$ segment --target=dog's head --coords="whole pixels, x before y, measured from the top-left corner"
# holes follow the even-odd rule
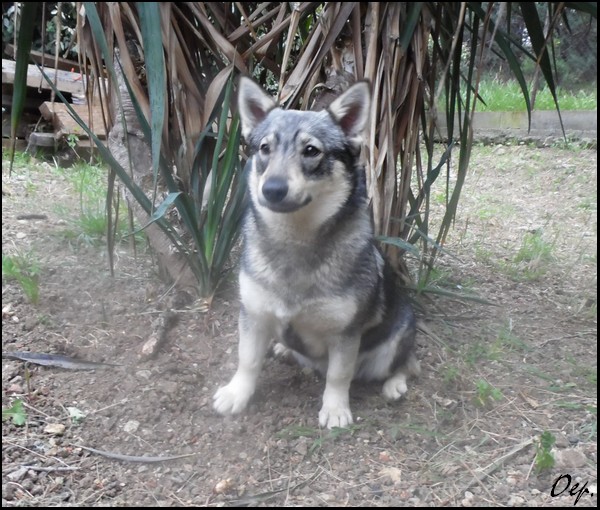
[[[239,85],[238,103],[243,135],[250,147],[253,155],[252,168],[249,180],[250,192],[255,206],[266,212],[291,213],[309,209],[324,222],[334,214],[348,198],[356,184],[356,170],[361,141],[360,135],[367,122],[370,104],[370,92],[368,83],[364,81],[355,84],[339,97],[325,110],[317,112],[279,109],[271,97],[266,94],[260,86],[248,78],[241,78]]]

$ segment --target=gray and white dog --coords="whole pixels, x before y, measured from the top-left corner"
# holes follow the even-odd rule
[[[361,134],[369,118],[370,88],[364,80],[353,85],[326,109],[318,112],[283,110],[250,78],[241,78],[238,103],[243,135],[252,153],[248,178],[249,204],[243,227],[243,251],[239,278],[241,298],[239,322],[239,364],[233,379],[214,394],[214,407],[220,414],[234,414],[243,410],[253,394],[270,341],[274,339],[280,342],[279,351],[289,351],[300,362],[314,367],[327,377],[318,423],[324,427],[345,427],[353,422],[349,401],[349,390],[352,379],[383,380],[383,395],[394,401],[406,393],[408,376],[418,373],[419,365],[414,354],[415,319],[412,307],[397,287],[394,274],[376,247],[366,191],[364,167],[360,163]]]

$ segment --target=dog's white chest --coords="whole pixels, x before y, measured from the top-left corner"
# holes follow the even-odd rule
[[[241,271],[240,278],[240,287],[241,299],[246,311],[258,320],[270,322],[273,329],[280,336],[290,325],[296,334],[300,337],[312,356],[319,357],[325,355],[328,343],[335,340],[335,336],[348,327],[354,319],[357,312],[357,303],[354,296],[337,296],[325,295],[321,296],[301,297],[297,300],[283,299],[281,293],[261,285],[245,273]],[[293,289],[287,289],[287,294],[293,293]]]

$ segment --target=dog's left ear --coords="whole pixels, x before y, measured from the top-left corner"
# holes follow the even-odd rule
[[[370,87],[368,81],[360,81],[353,85],[334,101],[330,105],[328,109],[331,114],[339,124],[347,137],[353,137],[359,135],[366,126],[368,120],[370,107]]]
[[[246,77],[242,77],[239,82],[238,99],[238,105],[242,129],[242,134],[246,140],[254,128],[264,120],[270,110],[276,107],[275,101],[257,84],[251,79]]]

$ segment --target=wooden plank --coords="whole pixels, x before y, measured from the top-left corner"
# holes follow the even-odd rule
[[[78,73],[73,73],[68,71],[58,70],[45,66],[44,71],[49,78],[53,81],[58,80],[56,85],[59,91],[83,96],[85,93],[82,75]],[[27,86],[30,87],[52,90],[52,88],[35,65],[29,64],[27,75]],[[14,84],[15,62],[10,60],[2,59],[2,83]]]
[[[55,56],[51,54],[39,52],[40,51],[30,50],[30,58],[41,65],[50,66],[54,67],[55,63]],[[59,57],[57,65],[57,69],[73,72],[75,70],[79,71],[79,63],[76,61]],[[15,56],[15,48],[13,44],[8,44],[5,49],[5,54]]]
[[[51,122],[55,129],[55,133],[58,138],[72,134],[82,138],[88,138],[87,134],[72,117],[68,110],[66,105],[60,102],[53,103],[48,101],[40,105],[40,111],[45,119]],[[81,118],[93,131],[100,139],[106,139],[106,132],[100,107],[96,106],[92,106],[92,124],[90,121],[88,111],[88,105],[74,105],[70,105]]]

